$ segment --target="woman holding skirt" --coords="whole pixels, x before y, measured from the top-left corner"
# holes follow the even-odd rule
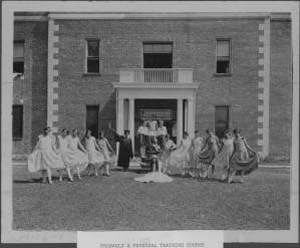
[[[113,165],[116,161],[115,151],[114,150],[105,136],[103,131],[100,131],[99,133],[99,137],[97,141],[97,143],[101,151],[104,156],[105,161],[109,166],[109,167]]]
[[[95,137],[91,136],[91,131],[89,130],[86,131],[85,140],[85,147],[88,153],[88,156],[89,164],[94,167],[95,172],[95,176],[98,176],[98,170],[105,164],[105,160],[104,156],[100,151],[100,149],[96,141]]]
[[[78,136],[78,131],[77,129],[73,129],[72,134],[67,140],[68,140],[67,145],[67,150],[65,163],[67,163],[67,167],[68,166],[73,169],[76,169],[77,173],[78,179],[82,179],[80,173],[87,168],[89,162],[87,152],[81,143]]]
[[[182,175],[184,176],[189,165],[190,158],[189,153],[189,149],[191,145],[191,140],[189,137],[187,132],[184,132],[183,137],[183,139],[177,149],[171,153],[170,157],[169,164],[167,167],[167,174],[172,175]]]
[[[212,165],[212,162],[218,153],[219,147],[219,141],[217,137],[217,136],[214,135],[211,130],[207,129],[206,131],[207,135],[207,137],[203,146],[200,153],[199,157],[199,161],[201,165],[200,171],[201,170],[200,176],[203,178],[207,178],[208,176],[208,172],[210,165],[212,168],[212,175],[214,172],[214,165]]]
[[[33,152],[28,159],[28,168],[29,172],[37,172],[41,171],[43,175],[43,182],[46,182],[46,171],[48,176],[49,184],[52,184],[52,180],[51,169],[60,170],[65,169],[64,164],[61,155],[57,151],[55,145],[55,141],[54,137],[50,134],[51,130],[49,127],[45,127],[43,133],[43,134],[38,136],[38,142]]]
[[[228,178],[229,164],[230,159],[233,153],[234,146],[233,141],[229,132],[228,132],[224,134],[223,145],[220,151],[216,156],[211,163],[215,166],[216,169],[221,171],[222,173],[221,180],[224,181]]]
[[[234,131],[234,149],[233,154],[230,160],[229,177],[227,182],[232,183],[235,175],[240,175],[241,177],[244,175],[250,174],[250,173],[258,168],[258,158],[257,154],[248,144],[245,138],[240,135],[240,130],[236,129]],[[240,181],[241,182],[243,182],[242,177]]]
[[[163,173],[165,173],[170,161],[170,158],[171,152],[175,150],[176,148],[176,146],[172,139],[171,140],[169,134],[167,134],[165,138],[165,141],[164,148],[160,156],[160,160],[162,164],[162,169]]]
[[[198,163],[199,157],[203,144],[203,139],[200,135],[200,131],[196,130],[194,139],[192,140],[192,144],[190,150],[190,175],[193,177],[198,177],[199,173],[198,172]]]
[[[69,158],[68,153],[68,148],[67,150],[68,142],[69,137],[70,139],[69,132],[67,129],[63,128],[61,131],[61,134],[57,136],[58,146],[58,148],[60,152],[65,165],[68,176],[70,181],[73,181],[73,177],[71,172],[70,163],[68,159]]]

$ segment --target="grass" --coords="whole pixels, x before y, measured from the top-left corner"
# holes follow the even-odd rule
[[[173,182],[162,184],[146,184],[133,181],[134,177],[139,176],[140,170],[125,172],[114,170],[111,177],[90,177],[86,176],[80,181],[70,182],[66,180],[62,182],[55,181],[53,185],[41,184],[39,180],[39,175],[30,176],[22,166],[14,166],[13,203],[13,229],[24,230],[172,230],[212,229],[227,230],[289,229],[289,169],[282,168],[274,169],[261,168],[245,178],[244,184],[237,183],[227,184],[212,180],[200,182],[194,179],[176,177]]]

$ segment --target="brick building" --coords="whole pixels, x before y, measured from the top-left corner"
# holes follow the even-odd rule
[[[64,127],[71,129],[78,128],[82,134],[87,127],[96,134],[101,129],[107,130],[109,122],[120,132],[129,128],[134,135],[140,122],[147,119],[164,119],[169,132],[175,140],[181,139],[183,130],[193,134],[196,129],[204,133],[204,129],[211,128],[220,136],[225,129],[239,127],[251,145],[265,157],[277,159],[288,159],[290,155],[292,115],[291,40],[291,23],[289,14],[256,13],[238,14],[193,13],[189,14],[179,13],[134,13],[16,13],[14,32],[14,80],[13,119],[14,155],[28,154],[37,140],[37,136],[45,125],[51,126],[54,132]]]

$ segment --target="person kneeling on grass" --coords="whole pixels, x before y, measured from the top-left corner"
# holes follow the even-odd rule
[[[98,176],[98,170],[105,166],[106,170],[106,175],[109,175],[109,167],[108,163],[106,163],[104,156],[101,152],[101,150],[96,141],[95,137],[91,136],[91,131],[89,130],[86,131],[85,140],[85,147],[88,153],[89,166],[94,168],[95,177],[96,176]],[[90,175],[90,170],[89,173]]]

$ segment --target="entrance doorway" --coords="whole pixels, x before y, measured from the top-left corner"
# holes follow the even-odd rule
[[[86,107],[86,130],[91,130],[92,136],[97,137],[98,137],[98,133],[99,119],[99,106],[97,105],[89,105],[87,106]]]
[[[135,99],[135,125],[134,129],[136,134],[138,129],[144,121],[157,121],[162,120],[167,129],[167,131],[173,141],[176,142],[177,134],[177,128],[176,124],[177,116],[177,103],[175,99]],[[135,151],[138,152],[139,148],[139,143],[137,135],[135,135],[136,139],[135,140]]]

